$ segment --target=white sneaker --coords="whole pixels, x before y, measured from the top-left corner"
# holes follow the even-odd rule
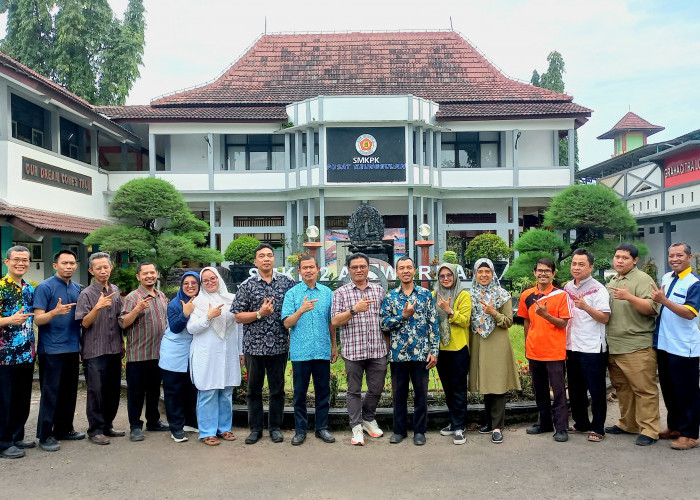
[[[362,426],[358,424],[352,428],[353,435],[351,441],[351,445],[357,445],[362,446],[365,444]]]
[[[451,424],[447,425],[447,426],[440,430],[440,434],[443,436],[450,436],[454,434],[454,432],[452,429]]]
[[[383,436],[383,431],[379,427],[375,419],[371,421],[363,421],[362,427],[364,431],[366,431],[371,437],[378,438]]]
[[[184,431],[187,432],[199,433],[199,429],[198,428],[186,425],[183,428]]]
[[[454,433],[453,443],[456,445],[466,444],[466,438],[464,434],[464,430],[459,429],[461,430],[456,430]]]

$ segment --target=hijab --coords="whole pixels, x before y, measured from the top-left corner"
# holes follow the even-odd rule
[[[447,269],[454,275],[453,283],[450,288],[444,287],[439,279],[437,281],[434,286],[436,309],[438,319],[440,338],[443,345],[448,345],[451,337],[451,327],[448,314],[444,310],[436,305],[441,295],[444,300],[452,299],[450,302],[454,308],[458,295],[462,292],[462,283],[457,273],[456,265],[446,263],[441,263],[437,268],[438,277],[442,269]]]
[[[204,271],[210,271],[215,274],[218,279],[219,286],[217,291],[213,292],[208,292],[203,284],[201,285],[200,292],[193,302],[197,311],[207,316],[210,306],[216,306],[223,304],[221,315],[212,319],[210,325],[218,336],[222,339],[224,339],[230,326],[235,322],[234,314],[230,311],[232,302],[235,296],[229,292],[219,272],[213,267],[208,266],[202,269],[200,273],[200,283]]]
[[[471,328],[472,332],[477,333],[486,339],[494,329],[496,325],[494,317],[484,311],[483,306],[480,301],[482,300],[488,304],[493,303],[493,308],[498,309],[511,298],[510,294],[500,286],[492,261],[486,258],[482,258],[477,260],[474,266],[474,272],[471,291],[472,297]],[[477,279],[477,270],[485,265],[491,269],[492,275],[492,279],[490,283],[484,286],[479,283]]]
[[[191,276],[195,278],[200,288],[201,288],[200,278],[198,273],[193,271],[188,271],[182,275],[181,279],[180,288],[174,298],[168,303],[168,316],[169,326],[174,333],[180,333],[181,329],[177,331],[173,331],[174,323],[171,317],[179,317],[183,310],[182,306],[182,302],[186,303],[191,299],[183,292],[183,284],[186,277]],[[186,323],[186,319],[183,325],[183,330]]]

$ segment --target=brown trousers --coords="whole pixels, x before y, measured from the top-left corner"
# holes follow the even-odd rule
[[[639,433],[657,440],[660,429],[659,396],[656,371],[657,367],[656,353],[654,349],[650,347],[625,354],[609,354],[609,373],[611,382],[617,393],[621,417],[616,424],[619,428],[631,433]]]

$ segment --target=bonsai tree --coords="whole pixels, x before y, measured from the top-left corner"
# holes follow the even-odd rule
[[[227,248],[224,255],[225,260],[240,264],[253,264],[255,257],[255,249],[260,245],[260,241],[258,239],[251,236],[239,236],[230,243]]]
[[[540,258],[551,258],[556,262],[561,262],[560,256],[569,249],[568,245],[561,237],[550,231],[543,229],[530,229],[521,235],[514,245],[514,250],[518,251],[519,255],[505,273],[505,277],[515,280],[524,278],[531,279],[533,276],[532,271],[535,264]],[[569,269],[560,264],[558,267],[558,278],[569,273]]]
[[[465,252],[465,259],[469,262],[474,262],[480,258],[487,258],[494,262],[497,261],[506,260],[510,254],[510,250],[507,244],[498,235],[489,233],[483,233],[470,241]]]
[[[456,252],[447,250],[449,251],[444,251],[442,258],[443,262],[444,262],[456,265],[458,264],[458,261]]]

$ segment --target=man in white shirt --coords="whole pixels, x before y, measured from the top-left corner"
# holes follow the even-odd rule
[[[564,288],[575,307],[573,316],[567,325],[567,366],[570,404],[574,424],[569,428],[569,432],[588,432],[588,441],[597,442],[603,440],[607,406],[605,377],[607,362],[607,349],[605,331],[610,315],[609,295],[605,287],[591,276],[594,266],[594,255],[586,249],[579,248],[573,252],[571,272],[574,279],[568,282]],[[591,404],[592,420],[588,414],[588,391],[591,396]]]

